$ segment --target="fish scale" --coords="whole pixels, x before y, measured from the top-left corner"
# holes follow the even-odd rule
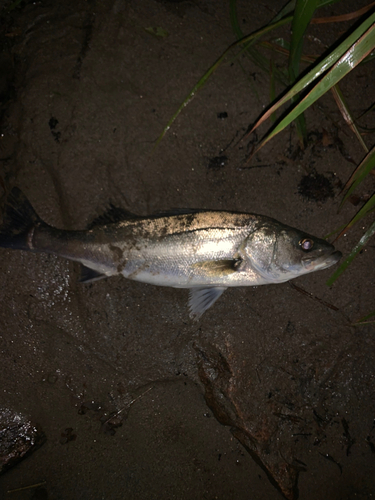
[[[191,286],[214,285],[222,284],[224,276],[217,274],[213,276],[211,266],[199,266],[200,263],[209,262],[221,262],[235,259],[239,247],[245,236],[249,233],[248,229],[237,230],[213,228],[215,229],[197,229],[184,233],[170,234],[153,242],[151,237],[139,241],[142,252],[130,250],[126,257],[128,262],[121,274],[127,278],[139,269],[137,280],[158,285],[165,285],[182,288]],[[241,276],[235,275],[232,279],[238,282]],[[142,269],[146,262],[149,267],[146,269]],[[133,274],[132,279],[136,279]]]

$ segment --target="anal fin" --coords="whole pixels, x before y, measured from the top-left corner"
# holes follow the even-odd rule
[[[226,289],[228,287],[198,287],[194,288],[191,288],[189,294],[189,299],[190,317],[194,319],[199,319],[204,312],[211,307],[222,294]]]

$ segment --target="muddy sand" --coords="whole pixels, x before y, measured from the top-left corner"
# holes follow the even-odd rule
[[[37,449],[0,476],[0,497],[11,500],[234,499],[238,500],[301,499],[369,499],[375,495],[375,331],[373,325],[350,326],[373,309],[374,245],[370,243],[331,289],[326,285],[331,269],[298,278],[291,284],[229,289],[198,323],[189,320],[188,291],[141,284],[117,277],[85,285],[78,283],[79,266],[58,257],[0,249],[0,451],[3,460],[22,454],[33,443]],[[44,221],[63,229],[83,229],[112,203],[141,215],[178,207],[233,210],[267,215],[322,238],[348,221],[361,206],[349,203],[338,213],[341,188],[364,155],[360,147],[328,94],[306,113],[310,143],[301,152],[294,128],[284,131],[247,162],[254,143],[266,130],[239,141],[269,102],[270,79],[243,54],[223,65],[178,118],[156,149],[156,138],[198,79],[235,39],[229,19],[229,1],[67,0],[59,2],[25,2],[8,12],[9,2],[2,2],[0,73],[1,114],[0,167],[2,205],[12,186],[22,188]],[[374,102],[373,71],[370,63],[357,69],[340,85],[356,117]],[[273,0],[255,5],[241,0],[236,2],[242,31],[249,33],[268,23],[282,5]],[[304,52],[318,55],[352,25],[347,23],[313,26]],[[363,232],[361,223],[335,244],[347,256]],[[341,2],[318,12],[326,16],[353,11],[353,2]],[[360,187],[357,195],[364,198],[374,191],[373,177]],[[373,128],[373,112],[366,117]],[[279,36],[289,36],[286,27]]]

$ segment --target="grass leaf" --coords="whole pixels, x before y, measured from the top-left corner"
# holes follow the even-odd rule
[[[360,220],[371,211],[375,209],[375,194],[373,194],[370,198],[364,205],[351,220],[339,234],[335,239],[335,241],[338,239],[346,232],[357,222]]]
[[[299,67],[302,51],[304,36],[306,30],[317,7],[319,0],[297,0],[292,23],[292,33],[291,44],[288,68],[290,80],[290,83],[294,83],[299,73]]]
[[[324,73],[324,75],[310,91],[278,124],[263,140],[258,147],[257,151],[273,137],[288,125],[339,81],[364,59],[375,47],[375,13],[367,19],[337,47],[324,59],[311,70],[308,74],[303,77],[276,103],[264,113],[251,130],[249,134],[268,118],[272,113],[288,100],[302,90],[308,85],[319,77]]]
[[[338,107],[344,119],[347,124],[352,130],[366,153],[368,153],[368,149],[357,127],[347,104],[344,97],[338,84],[335,84],[331,89],[331,91]]]
[[[229,46],[224,52],[206,72],[196,84],[171,118],[156,141],[155,146],[160,142],[175,120],[181,112],[194,97],[198,91],[199,91],[209,78],[218,68],[223,62],[231,51],[236,48],[244,45],[250,42],[254,43],[259,37],[268,32],[290,22],[293,18],[290,16],[281,19],[264,27],[257,31],[245,37]]]
[[[273,60],[271,58],[270,65],[270,102],[272,102],[275,100],[276,96],[275,76],[274,71],[275,65]],[[276,113],[270,116],[271,122],[275,122],[277,118]]]
[[[312,20],[312,24],[334,23],[341,22],[346,22],[346,21],[354,19],[363,15],[367,12],[372,9],[372,8],[375,4],[375,2],[371,2],[373,3],[369,4],[362,8],[356,11],[349,13],[341,15],[321,18],[316,18]]]
[[[356,188],[364,179],[375,167],[375,146],[374,146],[355,170],[345,186],[346,189],[348,189],[340,205],[340,209],[342,206]]]
[[[258,48],[252,46],[256,39],[254,39],[245,44],[244,49],[247,55],[252,61],[256,65],[265,72],[267,73],[272,61],[259,52]],[[244,38],[244,34],[241,29],[238,20],[237,11],[236,6],[237,0],[230,0],[230,19],[233,31],[238,40]],[[284,72],[275,67],[273,76],[279,81],[287,86],[288,82],[286,75],[284,75]]]
[[[169,34],[166,30],[161,27],[147,27],[143,29],[148,33],[158,38],[164,38],[168,36]]]
[[[244,36],[242,31],[238,22],[237,9],[237,0],[230,0],[230,19],[232,27],[232,29],[237,38],[237,39],[241,39]]]
[[[357,245],[353,249],[350,254],[343,262],[335,272],[329,279],[326,284],[331,287],[332,285],[346,269],[352,261],[356,256],[362,249],[375,232],[375,222],[373,222],[371,226],[361,238]]]
[[[366,321],[370,318],[374,316],[375,316],[375,311],[373,311],[371,312],[365,316],[361,318],[351,325],[355,326],[359,326],[363,324],[372,323],[375,321]]]

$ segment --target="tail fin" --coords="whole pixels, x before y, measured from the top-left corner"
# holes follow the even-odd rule
[[[43,222],[39,217],[26,197],[19,188],[13,188],[5,204],[3,216],[3,223],[0,227],[0,247],[16,249],[32,250],[32,243],[29,236],[32,235],[32,229],[38,224]]]

